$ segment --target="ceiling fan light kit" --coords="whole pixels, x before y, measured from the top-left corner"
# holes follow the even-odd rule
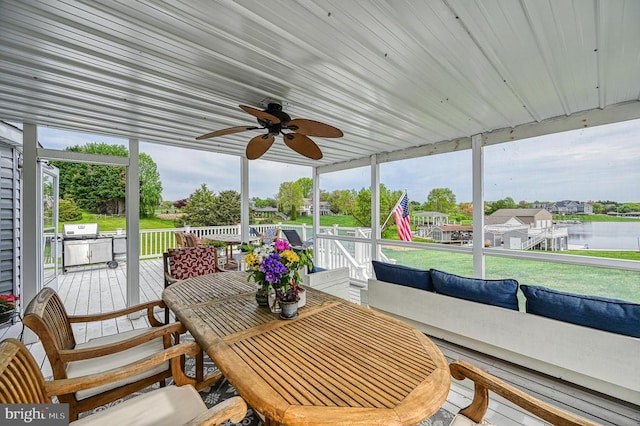
[[[208,133],[195,138],[200,140],[252,130],[267,130],[266,134],[256,136],[249,141],[246,150],[246,157],[251,160],[259,158],[273,145],[276,136],[281,134],[286,145],[296,152],[310,159],[317,160],[322,159],[322,152],[318,146],[309,136],[328,138],[338,138],[343,136],[343,132],[335,127],[317,121],[305,119],[293,119],[282,110],[282,106],[277,103],[269,103],[264,111],[250,106],[240,105],[242,110],[254,116],[261,127],[251,126],[237,126]]]

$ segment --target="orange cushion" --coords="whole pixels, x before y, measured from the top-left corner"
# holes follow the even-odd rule
[[[216,272],[216,261],[217,259],[215,247],[208,247],[190,247],[178,249],[168,249],[168,256],[170,275],[176,279],[180,280],[192,277]]]

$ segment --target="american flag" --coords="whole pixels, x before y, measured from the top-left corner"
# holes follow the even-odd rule
[[[396,207],[394,212],[394,216],[397,229],[400,239],[404,241],[412,241],[412,236],[411,231],[409,211],[408,204],[408,199],[406,190]]]

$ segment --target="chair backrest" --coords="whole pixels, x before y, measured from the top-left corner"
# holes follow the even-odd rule
[[[45,287],[38,293],[34,299],[30,301],[25,310],[25,315],[23,320],[24,324],[37,334],[42,343],[52,367],[55,378],[62,378],[66,377],[66,369],[64,363],[60,360],[59,351],[74,349],[76,345],[75,339],[68,315],[63,303],[56,292],[49,287]]]
[[[171,277],[180,280],[192,277],[220,271],[217,264],[217,249],[212,246],[201,246],[197,247],[188,247],[181,249],[168,249],[167,254],[167,262],[165,269]]]
[[[183,248],[187,246],[187,245],[184,234],[180,231],[175,231],[174,234],[176,239],[176,243],[178,248]]]
[[[290,244],[290,245],[298,247],[303,247],[304,243],[296,230],[282,230],[282,231]]]
[[[200,246],[199,238],[193,233],[186,233],[185,236],[186,242],[186,246],[189,247],[196,247]]]
[[[0,404],[46,404],[51,403],[51,399],[46,395],[44,378],[36,362],[31,354],[25,346],[20,341],[10,338],[0,342]]]
[[[271,227],[266,229],[262,235],[261,238],[263,242],[271,243],[280,238],[280,228]]]

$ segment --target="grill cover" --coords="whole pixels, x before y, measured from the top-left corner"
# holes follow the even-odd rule
[[[67,239],[97,238],[99,233],[99,227],[97,223],[90,223],[86,224],[63,224],[63,237]]]

